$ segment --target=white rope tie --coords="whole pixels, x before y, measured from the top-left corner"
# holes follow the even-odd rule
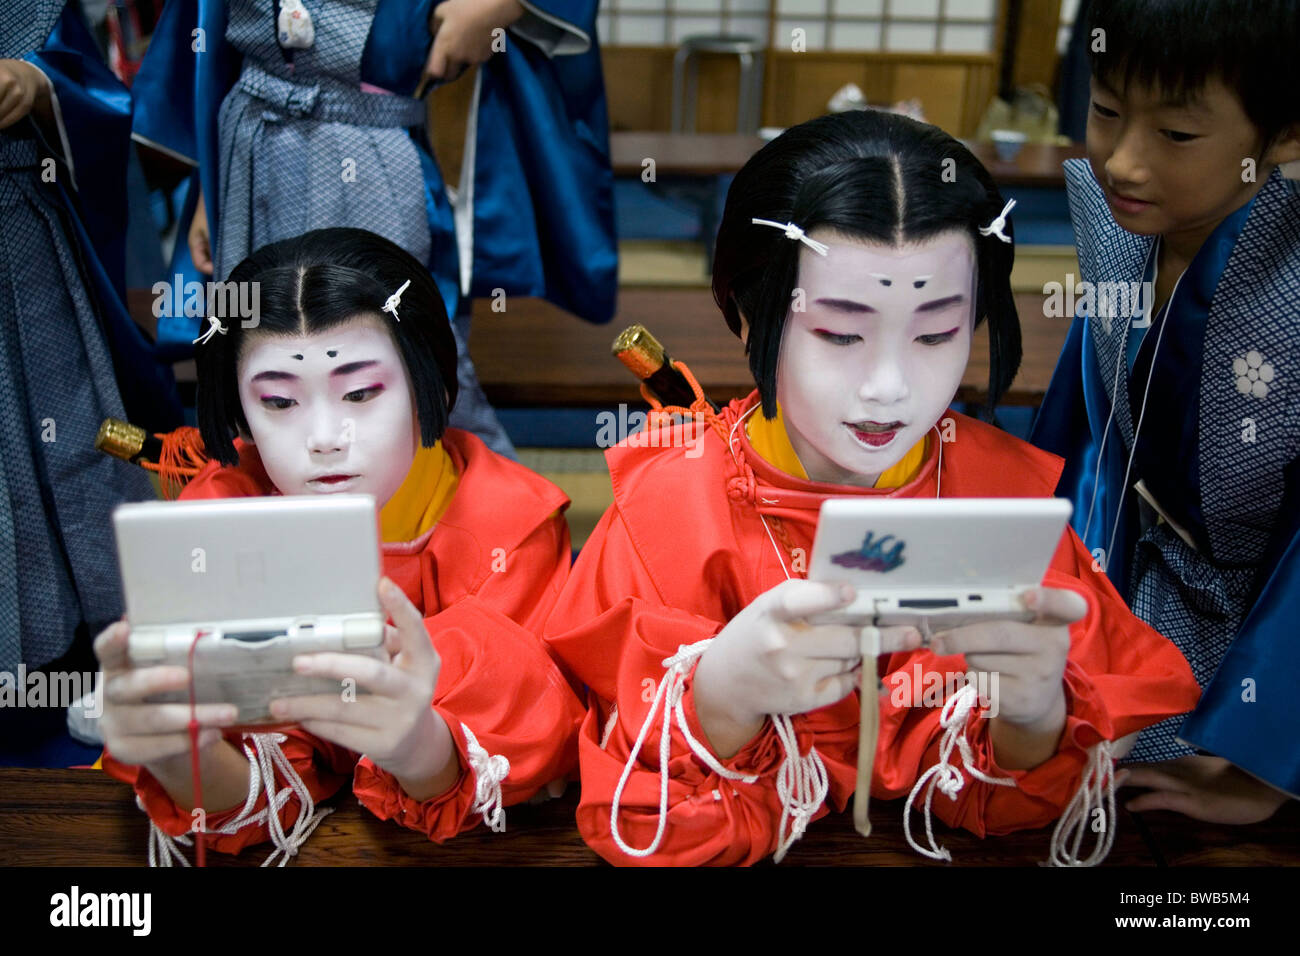
[[[180,846],[188,847],[192,845],[191,839],[187,836],[173,837],[167,834],[150,819],[150,830],[147,847],[148,851],[148,864],[151,868],[158,867],[171,867],[175,865],[189,867],[190,863],[181,851]],[[146,810],[141,798],[137,795],[136,803],[141,812]]]
[[[208,329],[198,338],[192,340],[192,344],[202,344],[207,342],[213,335],[218,333],[224,335],[227,333],[227,329],[221,322],[217,316],[208,316]]]
[[[261,866],[269,866],[279,854],[283,854],[278,865],[283,867],[305,842],[324,817],[333,811],[333,807],[316,810],[310,792],[279,746],[289,738],[278,733],[250,734],[257,752],[256,760],[268,800],[265,810],[269,836],[276,849]],[[299,797],[300,811],[289,834],[285,835],[278,812],[294,793]],[[275,768],[279,770],[289,786],[274,793]],[[243,825],[238,818],[218,831],[224,833],[231,827],[237,829]],[[246,743],[244,749],[252,761],[253,757]],[[256,792],[250,789],[250,798]]]
[[[689,645],[680,645],[676,654],[663,660],[666,671],[635,742],[614,793],[610,816],[611,835],[619,849],[631,857],[646,857],[656,852],[662,840],[666,824],[668,795],[668,767],[670,758],[672,715],[676,713],[679,727],[693,752],[720,776],[726,779],[752,783],[757,780],[757,775],[746,775],[726,769],[702,746],[692,737],[687,727],[681,700],[685,677],[694,662],[712,642],[712,638]],[[660,743],[659,763],[660,773],[660,800],[657,830],[652,841],[646,848],[634,848],[624,841],[619,830],[618,815],[622,794],[651,727],[663,701],[664,713]]]
[[[1011,199],[1006,204],[1002,211],[988,226],[978,228],[982,236],[996,235],[1003,243],[1009,243],[1013,241],[1002,231],[1007,221],[1007,217],[1017,203],[1016,199]]]
[[[1113,844],[1118,820],[1115,805],[1114,761],[1110,741],[1102,740],[1090,750],[1087,764],[1079,786],[1052,834],[1049,865],[1061,867],[1085,867],[1098,865],[1108,854]],[[1079,855],[1082,841],[1086,832],[1092,828],[1092,820],[1100,814],[1101,824],[1096,844],[1090,856],[1081,859]]]
[[[486,825],[494,832],[504,832],[506,828],[501,785],[510,772],[509,760],[504,755],[491,755],[481,746],[468,726],[462,723],[461,727],[466,739],[469,762],[476,777],[475,800],[470,813],[480,813]]]
[[[827,796],[829,783],[826,768],[815,748],[811,745],[807,755],[801,757],[798,752],[798,742],[788,715],[781,714],[772,716],[773,725],[785,751],[785,757],[777,773],[777,792],[782,804],[782,815],[778,831],[778,840],[773,862],[780,863],[792,845],[802,837],[812,816],[823,804]],[[791,821],[790,832],[786,835],[786,820]]]
[[[400,304],[402,295],[412,282],[408,278],[393,294],[389,296],[382,307],[381,311],[386,312],[390,312],[396,320],[400,322],[400,318],[398,314],[398,307]]]
[[[288,739],[284,734],[245,734],[244,752],[249,762],[249,788],[245,803],[237,816],[212,833],[230,835],[247,826],[266,823],[270,840],[276,849],[261,865],[268,866],[283,853],[278,866],[284,866],[312,834],[324,817],[333,812],[331,807],[317,809],[307,787],[279,746]],[[191,865],[178,848],[193,846],[190,836],[170,837],[151,821],[148,854],[149,866]],[[290,832],[286,836],[278,813],[295,793],[299,798],[300,810]],[[274,792],[276,767],[289,785],[278,792]],[[263,790],[267,797],[267,806],[253,814],[253,808]],[[137,805],[144,811],[143,803],[137,796]],[[251,738],[252,748],[246,741]]]
[[[944,730],[939,749],[939,761],[918,778],[904,807],[904,833],[909,845],[920,854],[935,860],[951,861],[951,853],[936,844],[932,826],[931,807],[936,788],[955,801],[965,782],[961,771],[948,762],[954,748],[959,750],[963,767],[974,778],[989,784],[1015,786],[1014,779],[989,777],[974,766],[974,753],[965,735],[965,726],[970,713],[979,700],[974,684],[968,683],[946,700],[940,715],[940,725]],[[910,832],[910,812],[918,794],[928,781],[929,785],[925,792],[924,819],[929,850],[917,844]]]
[[[829,248],[827,244],[809,238],[801,227],[791,222],[782,223],[776,221],[758,218],[752,218],[752,223],[778,228],[783,230],[787,238],[800,241],[822,257],[826,256]]]

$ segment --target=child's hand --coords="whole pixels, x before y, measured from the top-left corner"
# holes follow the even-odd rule
[[[212,275],[214,269],[212,258],[209,228],[204,198],[200,189],[188,235],[188,244],[192,259],[197,269],[207,275]]]
[[[694,686],[697,715],[716,753],[725,759],[737,753],[761,728],[767,714],[800,714],[836,703],[853,692],[861,676],[860,628],[843,625],[809,625],[805,619],[847,606],[855,598],[854,588],[791,578],[764,593],[732,619],[703,654],[695,671]],[[881,654],[919,648],[921,635],[912,627],[881,628]]]
[[[103,712],[100,719],[100,727],[105,745],[115,759],[127,764],[154,766],[182,757],[188,759],[190,751],[189,721],[191,716],[189,703],[146,703],[143,699],[157,693],[187,688],[189,678],[188,668],[177,666],[132,667],[127,656],[129,625],[123,620],[111,625],[97,636],[93,645],[102,670]],[[200,704],[194,710],[201,727],[198,740],[200,751],[222,740],[220,728],[235,723],[238,710],[231,704]]]
[[[380,604],[396,625],[386,625],[385,645],[392,658],[390,663],[355,654],[322,652],[295,657],[295,672],[340,680],[351,680],[371,693],[350,695],[339,693],[279,699],[270,703],[274,717],[299,722],[308,732],[364,755],[395,776],[412,798],[425,800],[449,788],[459,775],[459,761],[449,729],[431,705],[441,664],[419,611],[393,582],[385,577],[379,583]]]
[[[1025,594],[1024,603],[1038,615],[1032,622],[988,621],[937,632],[930,648],[937,655],[964,654],[968,669],[998,675],[996,709],[993,728],[995,749],[999,763],[1008,768],[1037,766],[1055,752],[1066,715],[1063,675],[1070,646],[1069,625],[1085,618],[1089,607],[1085,598],[1073,590],[1054,588],[1038,588]],[[999,748],[999,737],[1008,746]]]
[[[1162,763],[1135,764],[1120,769],[1115,782],[1122,787],[1142,787],[1150,789],[1128,801],[1125,806],[1129,811],[1171,810],[1201,821],[1223,824],[1252,824],[1268,819],[1288,798],[1286,794],[1251,776],[1221,757],[1193,755]]]
[[[5,129],[26,117],[44,101],[48,101],[48,90],[46,78],[39,69],[26,61],[15,59],[0,59],[0,129]]]
[[[485,62],[492,56],[493,30],[507,27],[523,16],[525,11],[517,0],[445,0],[434,9],[430,26],[435,37],[427,61],[421,86],[430,81],[454,80],[470,66]]]

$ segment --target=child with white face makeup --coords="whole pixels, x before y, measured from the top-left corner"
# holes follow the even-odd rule
[[[230,282],[258,282],[262,312],[255,327],[215,318],[199,347],[199,427],[211,461],[185,488],[181,498],[353,493],[374,495],[384,568],[378,597],[393,622],[386,630],[387,663],[345,654],[302,655],[293,664],[300,673],[353,681],[367,692],[273,700],[270,711],[286,725],[272,734],[228,730],[236,711],[226,703],[198,706],[200,763],[209,846],[229,853],[268,839],[289,858],[324,814],[315,806],[348,782],[364,806],[440,842],[482,820],[496,831],[504,828],[504,807],[559,788],[574,763],[574,735],[583,709],[536,636],[568,573],[570,554],[562,491],[446,423],[456,396],[456,348],[436,286],[420,263],[386,239],[356,229],[326,229],[261,248],[234,269]],[[123,621],[102,632],[95,644],[105,675],[104,768],[133,785],[155,828],[151,846],[179,854],[168,838],[188,833],[194,823],[188,705],[150,704],[144,698],[189,685],[186,667],[131,668],[126,657],[128,627]],[[265,813],[269,796],[292,793],[273,823]],[[527,707],[502,706],[501,701],[527,701]]]
[[[716,244],[714,296],[749,354],[758,390],[720,410],[692,459],[671,439],[650,447],[619,446],[607,453],[616,499],[582,552],[544,633],[551,647],[590,690],[590,710],[579,739],[583,795],[577,821],[586,841],[612,863],[750,864],[775,851],[780,859],[812,819],[845,805],[856,781],[861,636],[855,627],[808,624],[808,619],[850,603],[853,588],[803,580],[821,503],[829,496],[950,497],[1051,496],[1062,462],[949,407],[966,367],[975,325],[990,322],[990,407],[1009,385],[1019,361],[1020,339],[1009,280],[1013,255],[1007,209],[987,173],[964,147],[936,128],[870,110],[824,117],[788,130],[754,156],[733,181]],[[1195,703],[1197,687],[1178,651],[1129,612],[1069,530],[1040,588],[1027,599],[1033,622],[994,621],[940,632],[926,650],[915,628],[881,628],[883,690],[872,796],[924,798],[945,821],[983,835],[1046,825],[1080,797],[1065,829],[1079,826],[1084,793],[1100,805],[1111,769],[1110,742]],[[919,705],[901,682],[982,673],[1000,676],[997,710],[962,692]],[[1076,855],[1057,834],[1051,853],[1056,863]],[[946,859],[933,840],[918,852]],[[1104,857],[1105,837],[1088,862]]]

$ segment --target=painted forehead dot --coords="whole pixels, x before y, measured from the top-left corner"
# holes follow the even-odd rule
[[[327,356],[331,358],[336,357],[339,351],[335,350],[327,350]]]
[[[872,277],[878,279],[883,286],[888,287],[892,285],[892,277],[887,274],[877,273],[867,273]]]
[[[297,360],[304,360],[304,356],[301,354],[294,354],[290,357]]]
[[[913,282],[914,288],[918,289],[923,288],[926,284],[934,276],[930,275],[926,275],[924,276],[915,276]]]

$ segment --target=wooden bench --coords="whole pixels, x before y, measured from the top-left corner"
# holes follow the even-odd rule
[[[636,379],[611,355],[610,346],[618,331],[635,322],[645,325],[675,358],[686,362],[714,401],[725,401],[748,394],[755,386],[740,341],[730,332],[708,289],[621,288],[617,316],[608,326],[586,324],[540,299],[507,300],[505,312],[492,313],[489,302],[476,302],[469,346],[486,393],[493,405],[542,407],[607,406],[641,401]],[[1024,342],[1024,357],[1019,374],[1003,403],[1036,406],[1042,401],[1068,330],[1068,319],[1044,317],[1041,293],[1025,293],[1016,297]],[[982,402],[987,394],[988,352],[986,329],[978,329],[957,401]]]

